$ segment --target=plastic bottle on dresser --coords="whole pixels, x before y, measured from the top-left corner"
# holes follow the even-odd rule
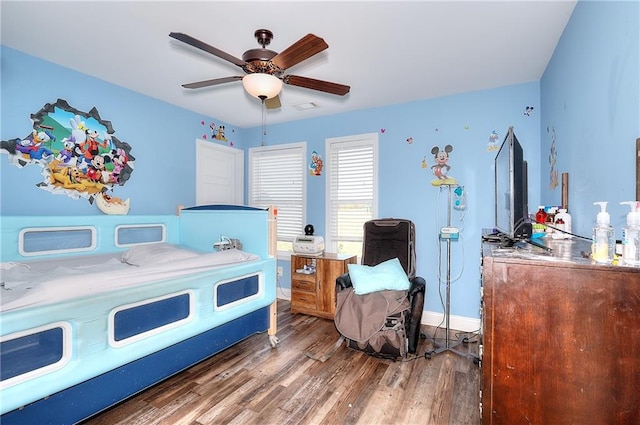
[[[596,263],[605,264],[611,264],[614,258],[615,248],[615,235],[613,227],[610,224],[610,216],[606,209],[608,202],[594,202],[594,205],[599,205],[601,209],[599,213],[597,214],[596,225],[593,229],[592,246],[592,258]]]
[[[544,236],[546,227],[545,222],[546,222],[547,214],[543,206],[539,206],[537,211],[535,215],[535,222],[532,226],[532,237],[539,237]]]
[[[570,233],[572,232],[572,228],[571,215],[566,211],[568,209],[560,208],[558,212],[555,217],[556,217],[556,227],[569,233],[559,232],[554,232],[553,237],[557,239],[570,239],[571,237]],[[558,223],[559,220],[562,223]]]
[[[547,218],[547,214],[544,208],[544,206],[539,206],[538,212],[537,210],[535,217],[536,222],[539,223],[543,224],[545,223]]]
[[[553,239],[564,239],[564,233],[565,223],[561,216],[559,218],[560,213],[556,214],[554,224],[554,228],[551,236],[552,236]]]
[[[639,203],[636,201],[628,201],[619,203],[622,205],[630,205],[630,211],[627,215],[627,223],[622,232],[622,237],[623,249],[622,256],[624,265],[637,266],[640,266],[640,212],[638,209]]]
[[[547,235],[551,235],[552,236],[554,232],[553,228],[552,228],[555,224],[555,216],[557,209],[557,207],[549,207],[547,211],[546,225],[547,224],[552,227],[547,227],[546,230]]]

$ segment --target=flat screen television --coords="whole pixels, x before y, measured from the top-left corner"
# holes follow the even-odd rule
[[[528,218],[528,195],[527,164],[524,158],[522,147],[513,131],[513,127],[509,127],[507,134],[495,158],[495,229],[510,240],[519,240],[531,238],[531,224]]]

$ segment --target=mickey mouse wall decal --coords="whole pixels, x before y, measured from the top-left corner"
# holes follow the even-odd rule
[[[448,176],[451,167],[448,163],[449,159],[449,155],[453,150],[453,145],[446,145],[442,151],[438,146],[434,146],[431,150],[431,152],[434,156],[436,164],[431,167],[436,179],[431,182],[432,186],[449,185],[454,185],[458,183],[455,178]]]

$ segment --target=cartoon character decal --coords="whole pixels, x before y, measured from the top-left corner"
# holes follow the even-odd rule
[[[53,151],[46,146],[50,146],[55,141],[55,137],[48,131],[42,131],[38,132],[34,129],[30,135],[21,140],[15,138],[15,149],[23,155],[19,160],[24,163],[31,162],[43,162],[45,163],[53,159]]]
[[[226,143],[227,139],[225,133],[225,127],[224,125],[220,125],[216,126],[215,123],[210,123],[211,135],[212,139],[216,140],[225,141]]]
[[[125,184],[132,174],[135,159],[131,154],[131,147],[113,136],[114,131],[110,122],[101,119],[97,110],[93,108],[87,113],[75,109],[61,98],[54,104],[47,103],[40,111],[31,115],[32,131],[27,137],[0,141],[0,152],[7,154],[10,163],[20,168],[35,166],[42,168],[43,181],[35,185],[54,194],[65,194],[73,199],[86,198],[92,204],[98,194]]]
[[[309,166],[310,175],[315,176],[321,176],[323,167],[323,161],[320,155],[315,151],[313,151],[311,157],[311,162]]]
[[[110,161],[113,165],[113,169],[110,176],[110,181],[114,183],[119,184],[120,180],[119,181],[120,175],[125,168],[128,162],[128,157],[126,152],[122,148],[118,148],[111,151],[110,156]]]
[[[130,199],[128,198],[124,201],[120,198],[109,196],[106,192],[102,192],[96,196],[96,204],[99,210],[105,214],[112,215],[125,215],[129,212],[130,204]]]
[[[431,154],[433,154],[435,159],[435,165],[431,166],[432,171],[436,179],[431,182],[432,186],[449,185],[457,184],[456,179],[448,176],[448,174],[451,168],[448,164],[449,159],[449,155],[453,150],[453,145],[446,145],[443,151],[438,146],[434,146],[431,150]]]
[[[89,180],[95,182],[101,182],[103,179],[103,174],[106,170],[105,166],[105,162],[110,161],[111,158],[96,154],[91,160],[88,168],[86,172],[86,175]]]
[[[499,149],[499,137],[498,133],[494,130],[493,130],[490,135],[486,150],[487,152],[491,152]]]
[[[68,138],[62,140],[63,145],[63,149],[59,151],[58,155],[56,157],[57,160],[66,163],[70,162],[74,157],[75,143]]]
[[[104,149],[108,147],[111,141],[109,135],[105,133],[103,138],[104,142],[100,143],[98,140],[98,131],[88,129],[85,131],[86,135],[85,141],[82,145],[82,150],[86,158],[90,160],[95,156],[100,154],[100,146]]]

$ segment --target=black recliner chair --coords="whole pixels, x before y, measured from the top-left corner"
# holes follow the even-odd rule
[[[397,258],[405,272],[410,283],[409,290],[380,291],[380,296],[386,296],[386,303],[381,301],[376,305],[383,306],[394,304],[391,311],[387,311],[386,319],[379,330],[376,326],[365,334],[374,333],[368,341],[355,340],[351,331],[342,333],[346,327],[343,320],[351,320],[352,315],[341,316],[341,309],[353,309],[353,302],[360,302],[360,298],[368,295],[359,296],[342,291],[353,291],[353,283],[349,273],[343,274],[336,279],[336,298],[338,302],[336,313],[336,328],[345,338],[349,347],[377,357],[392,359],[405,357],[407,353],[415,354],[420,337],[420,326],[424,303],[426,284],[422,277],[416,276],[415,255],[415,227],[411,221],[404,219],[377,219],[368,221],[364,225],[363,253],[361,263],[367,266],[375,266],[391,259]],[[355,315],[353,320],[368,321],[367,316],[357,320]],[[406,345],[402,347],[398,342],[403,340]],[[369,323],[361,323],[366,327]]]

